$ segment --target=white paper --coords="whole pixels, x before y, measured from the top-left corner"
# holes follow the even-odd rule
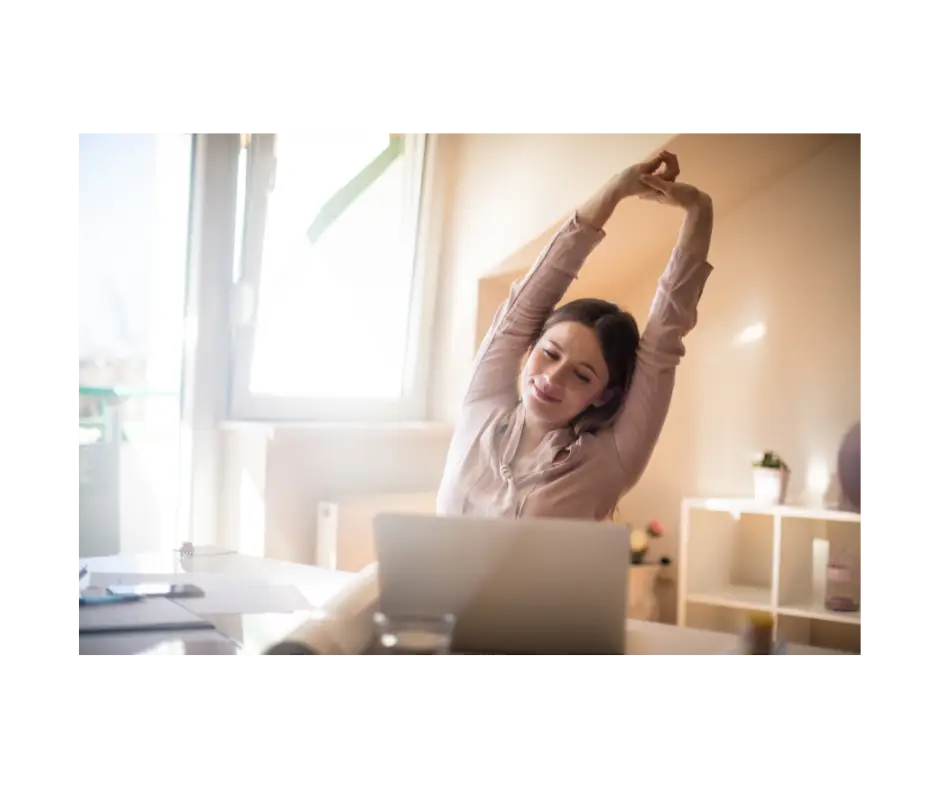
[[[288,613],[303,610],[312,610],[316,607],[295,587],[287,585],[273,585],[252,580],[246,583],[231,582],[206,584],[202,583],[194,583],[206,592],[205,597],[181,598],[175,600],[178,604],[198,615],[229,614]]]

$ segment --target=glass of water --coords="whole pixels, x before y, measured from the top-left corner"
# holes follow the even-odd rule
[[[383,654],[450,654],[456,618],[451,614],[436,615],[420,614],[395,614],[376,612],[373,617],[375,638],[374,653]]]

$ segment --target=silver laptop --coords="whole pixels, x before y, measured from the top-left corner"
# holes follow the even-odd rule
[[[569,654],[624,654],[625,648],[627,575],[631,556],[628,527],[622,524],[563,520],[506,520],[402,514],[380,514],[373,520],[381,610],[387,614],[456,615],[452,652],[460,653]]]

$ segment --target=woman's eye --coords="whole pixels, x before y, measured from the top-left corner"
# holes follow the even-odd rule
[[[580,373],[576,373],[576,377],[581,381],[584,383],[589,383],[590,379],[585,375]]]
[[[551,350],[547,349],[543,349],[543,353],[549,358],[553,360],[557,360],[558,354]]]

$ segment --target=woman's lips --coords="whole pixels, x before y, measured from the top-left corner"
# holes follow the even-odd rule
[[[547,404],[559,404],[561,400],[551,396],[545,392],[533,381],[531,384],[533,391],[537,399]]]

